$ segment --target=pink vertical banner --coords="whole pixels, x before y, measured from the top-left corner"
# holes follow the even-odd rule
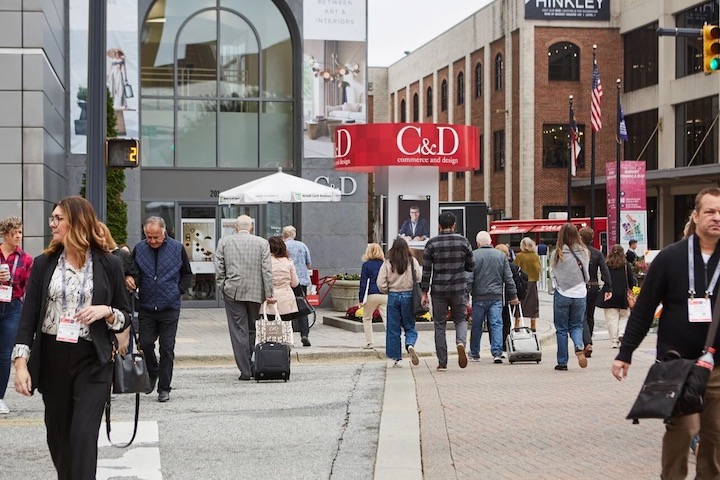
[[[646,211],[647,206],[646,187],[646,163],[642,161],[621,161],[621,184],[620,201],[621,215],[631,212]],[[608,228],[608,245],[623,244],[623,239],[616,238],[616,205],[616,162],[608,162],[606,166],[606,184]],[[624,237],[632,234],[620,234]]]

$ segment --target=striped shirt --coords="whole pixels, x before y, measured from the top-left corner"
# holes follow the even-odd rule
[[[432,293],[447,296],[461,296],[465,294],[466,288],[466,279],[465,272],[473,272],[474,266],[474,261],[470,244],[464,236],[454,233],[441,233],[427,241],[424,252],[424,262],[421,289],[427,293],[430,289],[431,276],[432,278]]]

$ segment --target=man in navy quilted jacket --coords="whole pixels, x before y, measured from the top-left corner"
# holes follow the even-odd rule
[[[181,294],[190,287],[192,274],[188,255],[180,242],[167,237],[164,219],[153,216],[147,219],[143,227],[146,239],[136,245],[132,255],[140,271],[138,286],[139,290],[139,343],[145,355],[152,388],[158,383],[158,402],[168,402],[170,393],[174,359],[174,349],[181,303]],[[159,337],[160,361],[158,362],[155,352],[155,343]]]

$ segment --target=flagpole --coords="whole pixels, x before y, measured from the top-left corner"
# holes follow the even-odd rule
[[[591,137],[591,161],[590,184],[590,228],[594,230],[595,228],[595,183],[596,161],[596,132],[594,128],[591,128],[592,132]],[[597,45],[593,44],[593,74],[595,71]]]
[[[570,138],[570,149],[568,157],[567,174],[567,221],[569,222],[572,217],[572,197],[571,199],[572,192],[571,188],[573,153],[573,144],[574,140],[572,131],[573,127],[573,96],[569,95],[569,116]]]
[[[620,127],[621,118],[620,117],[620,88],[621,79],[616,79],[617,91],[617,116],[616,139],[616,213],[616,240],[617,244],[621,244],[621,175],[621,161],[620,154],[621,150]],[[611,246],[607,249],[610,250]]]

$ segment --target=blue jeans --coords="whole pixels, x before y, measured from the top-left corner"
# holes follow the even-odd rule
[[[503,331],[502,314],[503,303],[499,300],[483,300],[477,301],[473,300],[472,305],[472,321],[470,347],[470,357],[479,358],[482,332],[482,323],[487,318],[491,347],[491,354],[494,356],[501,356],[503,349],[502,329]]]
[[[15,340],[19,323],[20,316],[23,304],[19,299],[15,299],[10,303],[0,302],[0,399],[3,399],[9,379],[11,363],[11,355]]]
[[[402,359],[401,336],[401,326],[405,336],[405,347],[414,346],[417,339],[417,333],[415,323],[415,317],[412,311],[412,291],[405,292],[389,292],[388,297],[386,320],[386,356],[394,360],[398,360]]]
[[[585,314],[586,298],[571,298],[563,296],[555,289],[553,306],[554,314],[554,324],[556,329],[557,347],[557,361],[558,365],[567,365],[568,361],[568,334],[574,345],[575,349],[583,349],[583,330]]]

